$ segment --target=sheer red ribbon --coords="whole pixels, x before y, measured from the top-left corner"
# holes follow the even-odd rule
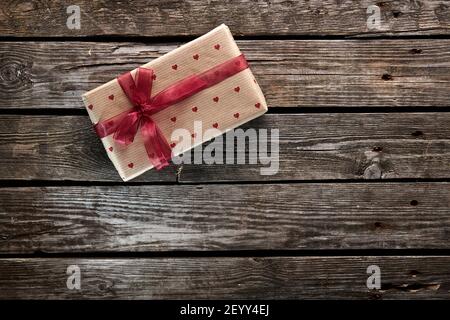
[[[134,80],[130,72],[125,73],[117,78],[122,89],[134,107],[111,118],[97,123],[94,127],[98,136],[102,138],[112,134],[115,141],[120,144],[125,145],[132,143],[137,132],[140,128],[148,158],[153,166],[158,170],[166,166],[171,158],[171,149],[166,139],[151,116],[156,113],[228,78],[247,68],[248,64],[243,53],[200,74],[189,76],[171,85],[151,98],[151,93],[153,78],[153,69],[138,68]]]

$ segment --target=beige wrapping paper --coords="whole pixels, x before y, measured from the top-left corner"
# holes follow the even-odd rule
[[[173,148],[173,156],[178,155],[229,130],[233,129],[261,115],[267,111],[267,105],[263,95],[249,67],[225,80],[159,112],[152,117],[159,127],[168,142]],[[154,70],[155,75],[152,90],[152,96],[156,94],[175,82],[193,74],[198,74],[241,54],[227,26],[222,25],[204,35],[143,66]],[[101,139],[107,153],[123,180],[127,181],[139,175],[153,167],[148,158],[139,130],[132,144],[124,146],[114,142],[112,135]],[[83,99],[91,120],[94,124],[112,117],[133,107],[119,85],[118,81],[115,79],[84,94]],[[183,128],[194,133],[194,121],[201,121],[203,133],[210,128],[217,128],[213,134],[192,134],[191,141],[173,141],[172,136],[173,130]],[[131,72],[135,74],[136,69]]]

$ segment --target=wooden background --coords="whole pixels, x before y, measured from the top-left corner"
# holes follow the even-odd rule
[[[387,299],[450,298],[450,1],[364,1],[198,0],[108,1],[3,0],[0,9],[0,298],[52,298],[61,299],[96,298],[190,298]],[[129,183],[122,183],[93,131],[79,95],[121,73],[160,56],[222,23],[228,24],[249,61],[271,107],[269,113],[243,127],[280,129],[280,171],[274,176],[260,176],[260,165],[173,165],[160,172],[150,171]],[[366,288],[367,266],[375,264],[381,268],[381,291]],[[67,290],[67,266],[79,265],[82,277],[81,290]],[[67,29],[67,6],[74,4],[81,7],[81,30]],[[376,4],[381,8],[381,29],[367,30],[367,6]]]

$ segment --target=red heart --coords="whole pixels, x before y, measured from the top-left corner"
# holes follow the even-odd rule
[[[235,118],[239,118],[240,114],[239,113],[235,113],[234,116]]]
[[[191,136],[193,138],[195,138],[197,136],[196,133],[192,133]]]
[[[239,87],[235,87],[234,90],[235,92],[239,92],[240,91],[240,87],[238,86]]]
[[[214,102],[218,102],[219,101],[219,97],[214,97],[213,100]]]
[[[176,142],[175,144],[174,142],[170,144],[170,147],[173,148],[176,146]]]
[[[193,58],[196,60],[200,59],[199,58],[199,56],[200,55],[197,54],[193,55]]]
[[[156,80],[156,74],[153,74],[152,77],[153,80]]]
[[[130,168],[133,168],[134,166],[134,164],[132,162],[128,164],[129,169]]]
[[[259,109],[261,105],[260,103],[256,103],[255,106],[255,107]]]
[[[198,109],[195,105],[192,109],[193,112],[197,112],[198,110]]]
[[[173,122],[176,122],[176,117],[172,117],[170,120]]]
[[[217,129],[218,127],[218,123],[214,123],[212,126]]]
[[[113,152],[111,151],[113,151],[113,147],[111,147],[113,146],[109,147],[109,151]]]
[[[108,98],[111,100],[115,99],[114,98],[114,96],[112,93]]]
[[[220,48],[220,44],[216,44],[215,46],[214,44],[214,48],[217,50],[221,49]]]
[[[93,109],[93,105],[91,104],[87,106],[89,107],[88,108],[91,110]]]
[[[176,63],[175,65],[172,65],[172,69],[177,70],[178,67]]]

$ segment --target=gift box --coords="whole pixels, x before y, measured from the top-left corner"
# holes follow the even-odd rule
[[[237,46],[228,27],[221,25],[204,35],[150,62],[84,94],[83,100],[96,132],[103,144],[107,153],[123,180],[127,181],[155,167],[159,169],[165,166],[170,158],[178,155],[263,114],[267,111],[267,105],[263,95],[244,57]],[[178,128],[190,132],[189,139],[183,139],[173,134]]]

